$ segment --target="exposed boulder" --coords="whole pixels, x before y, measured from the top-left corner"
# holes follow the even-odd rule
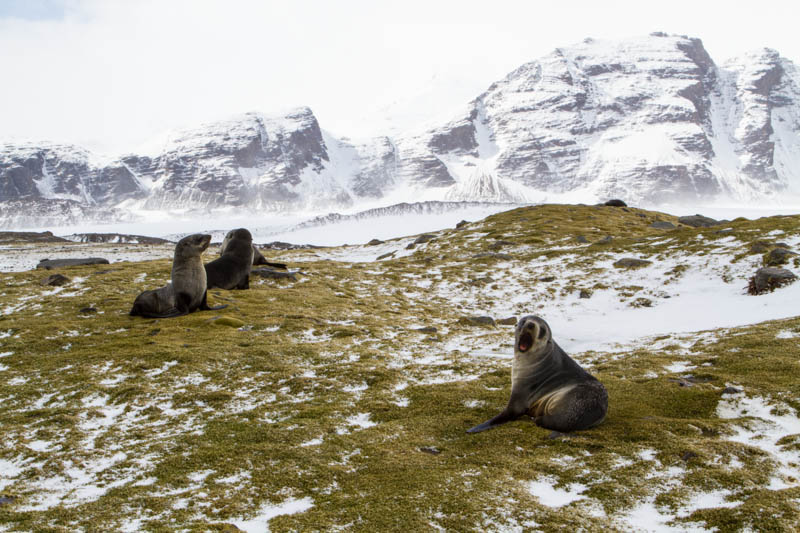
[[[459,324],[471,326],[496,326],[495,320],[491,317],[487,316],[473,316],[467,317],[465,316],[458,319]]]
[[[749,294],[756,295],[762,294],[767,292],[771,292],[775,289],[794,282],[797,278],[795,274],[786,269],[771,267],[765,267],[759,269],[754,276],[750,279],[748,289]]]
[[[53,286],[60,286],[64,285],[70,281],[71,279],[61,274],[53,274],[45,278],[40,281],[40,285]]]
[[[617,207],[627,207],[627,204],[623,201],[619,199],[612,199],[607,201],[602,205],[606,206]]]
[[[679,217],[678,221],[679,223],[693,227],[710,227],[715,226],[720,224],[721,222],[706,216],[695,214],[695,215]]]
[[[668,221],[657,220],[652,223],[649,227],[656,229],[673,229],[677,227],[672,223]]]
[[[436,235],[430,234],[421,234],[413,243],[414,245],[419,244],[426,243],[436,238]]]
[[[48,259],[43,259],[37,264],[36,269],[41,268],[49,270],[55,268],[87,265],[106,264],[110,264],[108,260],[103,258],[74,258],[72,259],[56,259],[52,260]]]
[[[653,263],[649,260],[645,260],[634,258],[622,258],[613,263],[613,266],[617,268],[639,268],[647,266]]]
[[[764,258],[764,264],[767,266],[778,266],[786,264],[792,256],[796,256],[798,254],[784,248],[773,248]]]

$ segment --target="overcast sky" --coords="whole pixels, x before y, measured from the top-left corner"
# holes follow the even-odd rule
[[[783,56],[800,63],[799,1],[726,2],[668,0],[663,2],[619,1],[554,2],[486,0],[318,1],[0,0],[0,139],[21,138],[74,142],[102,152],[130,151],[165,131],[252,110],[275,112],[305,104],[313,109],[323,127],[337,135],[357,137],[380,133],[391,126],[401,128],[464,104],[520,64],[587,37],[620,38],[660,31],[700,37],[716,63],[751,49],[767,46],[778,50]]]

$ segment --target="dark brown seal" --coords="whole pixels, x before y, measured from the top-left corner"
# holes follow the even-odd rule
[[[529,415],[538,426],[560,432],[569,432],[589,428],[603,422],[608,408],[608,397],[605,387],[564,352],[552,338],[551,328],[538,316],[528,315],[519,320],[516,327],[514,360],[512,368],[512,381],[511,396],[506,409],[490,420],[468,430],[469,433],[476,433],[516,419],[525,414]]]
[[[267,261],[265,257],[260,252],[255,244],[252,244],[253,252],[253,256],[252,265],[265,265],[276,268],[286,269],[286,264]],[[222,256],[225,252],[234,232],[239,230],[231,230],[226,235],[222,242],[220,249],[220,256]]]
[[[211,307],[207,305],[207,287],[206,275],[201,256],[202,252],[206,250],[210,242],[211,235],[195,234],[183,238],[176,245],[171,275],[172,283],[162,288],[142,292],[136,299],[130,312],[131,316],[141,316],[151,318],[164,318],[184,315],[199,309],[204,310],[214,310],[221,309],[227,306]]]
[[[205,265],[208,288],[237,289],[248,289],[250,272],[252,268],[254,254],[251,234],[247,229],[239,228],[228,233],[223,244],[223,252],[221,257]]]

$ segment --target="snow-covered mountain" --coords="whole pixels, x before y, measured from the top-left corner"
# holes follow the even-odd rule
[[[35,218],[57,221],[65,217],[119,218],[137,210],[209,211],[233,206],[256,211],[327,210],[425,200],[515,202],[566,200],[589,202],[615,196],[635,203],[702,202],[722,197],[742,202],[785,194],[800,195],[800,74],[793,63],[766,48],[717,66],[697,39],[659,34],[618,41],[586,40],[519,67],[466,105],[462,112],[446,123],[395,136],[356,141],[336,137],[323,130],[311,110],[303,107],[280,115],[250,113],[173,134],[156,152],[103,160],[76,146],[25,143],[0,145],[0,226],[20,226]]]

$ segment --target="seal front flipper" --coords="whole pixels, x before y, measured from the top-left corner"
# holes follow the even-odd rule
[[[203,297],[201,303],[199,307],[200,310],[219,310],[228,307],[228,305],[226,304],[218,306],[212,307],[208,306],[207,301],[207,290],[203,295]]]
[[[508,407],[504,411],[491,419],[466,431],[469,433],[476,433],[484,431],[507,422],[515,420],[525,413],[522,411],[518,412]]]

